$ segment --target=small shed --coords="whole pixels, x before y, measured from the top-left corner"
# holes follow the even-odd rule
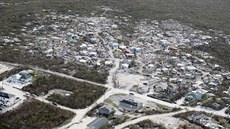
[[[113,117],[116,119],[121,119],[122,118],[124,114],[122,113],[123,112],[117,111],[115,112]]]
[[[99,114],[104,115],[111,115],[113,111],[111,107],[106,105],[102,106],[99,110]]]
[[[129,66],[130,65],[125,63],[120,66],[124,69],[127,69]]]

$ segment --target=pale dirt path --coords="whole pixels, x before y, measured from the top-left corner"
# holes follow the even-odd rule
[[[174,115],[185,112],[184,110],[176,112],[162,114],[158,114],[145,116],[129,121],[116,126],[115,129],[121,129],[127,126],[138,123],[138,122],[149,119],[153,121],[154,123],[158,123],[162,124],[167,127],[168,126],[169,126],[167,122],[166,121],[165,122],[166,118],[172,117]],[[169,123],[172,125],[176,125],[176,123],[173,123],[178,121],[170,121],[169,119]]]
[[[6,71],[10,70],[11,68],[12,70],[12,67],[0,64],[0,74],[5,72]]]
[[[107,79],[107,85],[106,83],[105,87],[112,88],[114,87],[114,83],[113,80],[115,76],[116,72],[117,71],[119,67],[120,61],[119,59],[115,59],[114,64],[115,64],[115,68],[114,66],[109,72],[109,75]]]

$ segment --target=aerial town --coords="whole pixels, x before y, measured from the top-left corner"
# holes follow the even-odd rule
[[[0,129],[7,129],[124,129],[230,129],[230,69],[223,63],[219,62],[215,55],[203,50],[203,46],[207,46],[224,39],[225,44],[230,45],[230,36],[221,31],[210,29],[205,31],[196,27],[171,18],[163,20],[151,19],[144,19],[134,22],[131,15],[116,15],[112,17],[106,16],[107,12],[122,12],[123,10],[111,8],[106,6],[98,6],[102,14],[98,16],[97,12],[91,12],[89,17],[74,13],[66,14],[44,9],[39,13],[34,14],[35,20],[26,21],[20,29],[18,34],[13,32],[7,35],[0,35]],[[0,4],[2,6],[12,6],[9,4]]]

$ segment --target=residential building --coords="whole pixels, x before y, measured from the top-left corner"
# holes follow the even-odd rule
[[[121,108],[124,110],[131,111],[137,111],[141,109],[143,104],[139,102],[134,102],[136,101],[132,100],[128,99],[130,100],[124,99],[120,101],[119,106]]]
[[[99,109],[99,114],[104,115],[111,115],[113,111],[111,107],[106,105],[105,105],[100,108]]]
[[[108,124],[109,121],[107,121],[109,120],[104,117],[100,117],[102,118],[98,118],[93,121],[87,125],[87,129],[99,129],[104,126]]]
[[[14,104],[15,103],[15,99],[16,99],[15,95],[9,94],[4,92],[0,92],[0,101],[5,105],[10,106]]]

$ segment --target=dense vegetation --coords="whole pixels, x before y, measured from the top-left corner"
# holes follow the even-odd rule
[[[73,80],[57,76],[51,75],[47,76],[39,75],[32,84],[23,88],[24,91],[27,91],[33,94],[39,95],[43,94],[47,94],[49,90],[56,89],[62,89],[67,91],[71,91],[73,93],[69,96],[65,96],[58,94],[52,94],[48,99],[59,104],[72,108],[84,108],[87,106],[91,105],[97,99],[106,91],[105,87],[93,85],[85,82],[80,82]]]
[[[230,108],[227,108],[225,111],[225,113],[230,114]]]
[[[141,129],[139,128],[144,129],[156,128],[159,129],[167,129],[162,125],[161,125],[154,123],[150,120],[146,120],[142,121],[134,125],[132,125],[128,128],[131,129]]]
[[[225,43],[224,39],[220,38],[218,39],[220,40],[214,41],[210,44],[208,45],[204,45],[196,47],[195,49],[209,53],[211,56],[215,57],[215,59],[214,63],[220,64],[221,65],[230,70],[230,45],[226,43]]]
[[[170,108],[166,107],[168,108],[163,108],[160,110],[155,109],[147,110],[142,111],[147,115],[161,114],[167,113],[174,112],[181,110],[180,108]]]
[[[30,101],[23,103],[23,105],[17,109],[7,112],[0,116],[1,117],[0,122],[0,128],[3,129],[17,129],[21,128],[26,129],[30,129],[53,128],[58,126],[62,124],[67,120],[73,117],[74,115],[75,114],[69,111],[66,111],[56,107],[49,104],[44,103],[37,100],[33,100],[31,101]]]
[[[6,78],[21,71],[27,69],[26,67],[16,67],[8,71],[6,71],[0,74],[0,81],[1,81]]]

